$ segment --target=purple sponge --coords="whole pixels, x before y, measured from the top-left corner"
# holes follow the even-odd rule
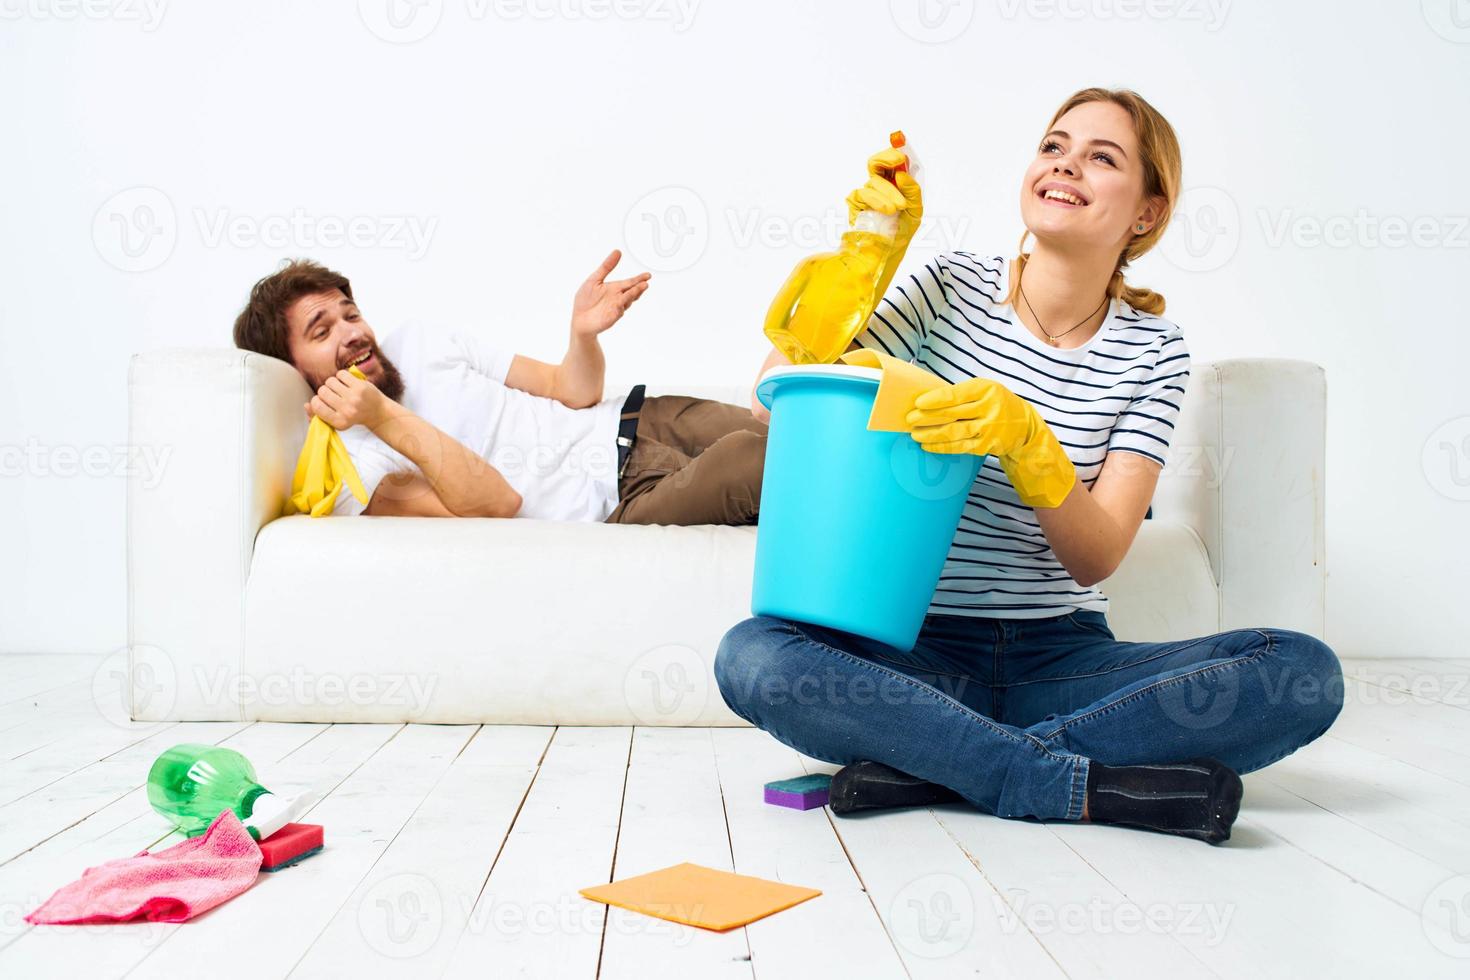
[[[826,774],[819,774],[798,777],[767,783],[764,788],[764,803],[800,810],[807,810],[824,806],[828,803],[831,776]]]

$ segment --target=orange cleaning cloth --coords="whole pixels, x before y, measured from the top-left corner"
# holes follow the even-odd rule
[[[689,863],[682,864],[616,882],[583,889],[579,893],[588,899],[663,919],[721,932],[748,924],[822,894],[819,890],[721,871]]]

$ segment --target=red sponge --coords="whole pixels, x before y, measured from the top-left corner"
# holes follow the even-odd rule
[[[300,861],[320,851],[324,845],[324,833],[322,825],[289,823],[271,836],[259,842],[262,858],[261,871],[275,871]]]

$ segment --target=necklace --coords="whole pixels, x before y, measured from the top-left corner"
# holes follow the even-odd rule
[[[1026,304],[1028,309],[1050,345],[1054,347],[1058,346],[1058,340],[1084,324],[1090,321],[1109,299],[1108,295],[1105,293],[1102,303],[1080,322],[1062,333],[1055,335],[1051,335],[1042,324],[1025,295],[1023,283],[1020,287],[1020,292],[1023,300]]]

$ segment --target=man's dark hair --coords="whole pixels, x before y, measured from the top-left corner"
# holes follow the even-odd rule
[[[351,300],[352,296],[351,284],[346,277],[311,260],[298,259],[289,261],[278,271],[258,281],[252,288],[246,305],[235,321],[233,332],[234,343],[239,348],[278,358],[294,365],[290,355],[286,310],[297,300],[304,296],[339,289]]]

